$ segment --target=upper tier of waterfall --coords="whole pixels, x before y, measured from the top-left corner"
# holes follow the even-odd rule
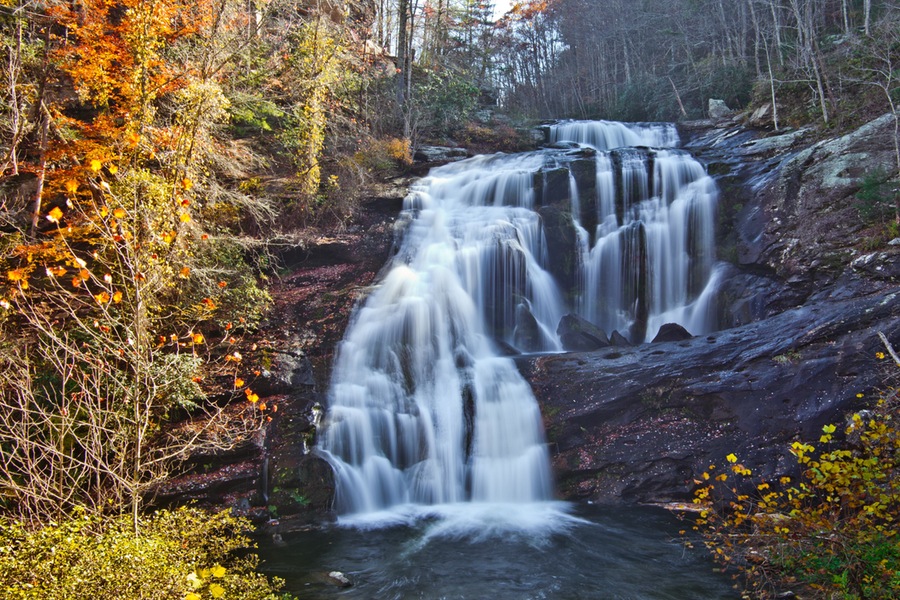
[[[551,498],[552,484],[539,411],[528,386],[505,355],[514,352],[552,352],[565,350],[558,331],[562,318],[573,313],[610,333],[614,330],[637,343],[650,339],[664,322],[676,321],[696,335],[712,328],[715,186],[699,163],[676,147],[679,139],[673,125],[599,122],[565,122],[549,127],[549,138],[557,147],[522,154],[481,156],[437,168],[413,186],[405,202],[401,243],[382,282],[358,309],[338,350],[329,397],[330,409],[321,449],[337,472],[339,510],[363,513],[404,503],[533,502]]]

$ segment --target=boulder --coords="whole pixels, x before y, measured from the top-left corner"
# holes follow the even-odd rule
[[[564,349],[568,351],[590,351],[611,346],[610,342],[605,332],[600,328],[579,316],[572,314],[566,314],[560,321],[557,332]]]
[[[516,348],[524,352],[536,352],[544,349],[544,337],[537,321],[528,306],[521,302],[516,308],[516,326],[513,341]]]
[[[610,345],[618,347],[627,347],[632,345],[628,339],[622,334],[618,330],[613,330],[609,337]]]
[[[724,100],[710,98],[708,101],[708,114],[709,118],[714,120],[727,118],[733,115],[734,111],[728,107]]]
[[[461,160],[467,158],[467,151],[463,148],[440,146],[420,146],[415,150],[413,158],[418,162],[435,163],[452,162]]]
[[[659,331],[653,339],[651,343],[655,343],[681,341],[689,339],[693,337],[682,325],[675,323],[666,323],[660,327]]]

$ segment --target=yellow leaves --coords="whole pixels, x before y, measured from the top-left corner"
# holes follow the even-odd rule
[[[244,380],[238,377],[236,377],[234,381],[234,387],[237,388],[241,388],[245,384]]]
[[[832,424],[828,424],[830,425],[824,425],[822,429],[824,433],[830,434],[835,432],[836,430],[836,426]]]
[[[164,243],[169,244],[173,242],[176,236],[176,232],[172,231],[171,232],[167,232],[163,234],[163,238],[162,238]]]
[[[881,351],[875,353],[875,355],[878,360],[882,360],[885,359],[886,356],[884,352],[879,352]]]
[[[59,222],[63,216],[63,214],[59,207],[55,207],[46,215],[46,219],[53,223],[59,223]]]
[[[752,471],[741,464],[732,465],[732,472],[739,475],[745,476],[750,476],[752,473]]]
[[[183,178],[181,183],[184,190],[189,190],[193,187],[193,183],[189,178],[185,177],[186,178]]]
[[[220,585],[216,583],[211,583],[209,589],[210,595],[214,598],[219,598],[223,597],[225,593],[225,589]]]
[[[109,293],[104,291],[94,296],[94,297],[98,304],[106,304],[110,301],[111,297]]]
[[[709,480],[710,478],[710,476],[708,472],[703,472],[702,475],[703,480]]]
[[[193,589],[199,589],[203,586],[203,582],[196,572],[191,572],[187,577],[187,581],[189,586]]]
[[[213,566],[210,571],[213,577],[218,578],[222,578],[226,574],[226,570],[224,566],[218,565]]]
[[[65,187],[66,191],[70,194],[74,194],[77,192],[79,185],[77,181],[70,179],[65,182]]]
[[[100,171],[102,167],[102,163],[99,159],[94,159],[89,162],[90,169],[96,173]]]
[[[737,456],[733,453],[731,453],[726,456],[726,460],[730,463],[736,463],[738,459],[737,460]]]
[[[193,333],[191,336],[192,343],[196,345],[200,345],[204,343],[205,339],[203,335],[200,333]]]
[[[117,304],[121,302],[123,297],[123,295],[121,291],[116,291],[112,296],[112,298],[113,302]]]
[[[253,403],[257,403],[259,401],[259,397],[257,394],[253,393],[251,389],[247,388],[246,390],[245,388],[245,394],[249,402]]]
[[[115,165],[109,165],[107,169],[110,174],[113,175],[117,174],[119,168]]]
[[[191,217],[190,216],[187,212],[183,212],[179,214],[179,220],[183,223],[187,223],[191,221]]]
[[[113,210],[113,216],[118,219],[122,219],[126,217],[127,213],[124,209],[120,207]]]
[[[202,600],[201,596],[193,592],[189,592],[184,598],[184,600]]]

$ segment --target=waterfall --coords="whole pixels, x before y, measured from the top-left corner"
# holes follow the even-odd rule
[[[382,281],[355,313],[337,353],[329,396],[329,413],[319,449],[334,467],[337,481],[337,509],[344,513],[366,513],[396,506],[471,503],[535,503],[553,497],[549,461],[539,410],[529,387],[507,355],[511,352],[556,352],[564,349],[556,330],[563,316],[573,312],[610,332],[615,329],[638,342],[648,339],[664,322],[678,321],[694,334],[709,330],[714,264],[713,229],[716,189],[701,165],[679,149],[676,131],[672,125],[598,122],[564,122],[550,128],[550,141],[578,143],[517,155],[482,156],[440,167],[414,185],[404,204],[402,239]]]

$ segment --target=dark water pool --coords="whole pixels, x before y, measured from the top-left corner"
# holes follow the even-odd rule
[[[740,598],[729,576],[716,572],[704,549],[686,550],[677,531],[689,527],[666,511],[650,508],[616,509],[549,503],[536,510],[498,505],[475,507],[468,505],[397,513],[290,536],[278,545],[265,539],[260,545],[264,571],[287,580],[287,590],[305,600],[341,598],[364,599],[466,599],[515,600],[532,599],[711,600]],[[340,571],[353,580],[353,587],[342,589],[327,581],[327,572]]]

